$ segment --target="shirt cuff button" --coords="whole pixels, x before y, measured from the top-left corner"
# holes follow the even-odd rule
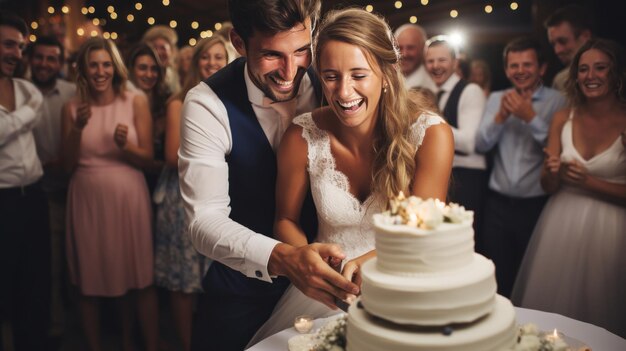
[[[261,278],[263,277],[263,273],[259,270],[257,270],[256,269],[255,274],[257,278]]]

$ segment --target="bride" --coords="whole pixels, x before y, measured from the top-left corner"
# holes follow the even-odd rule
[[[409,99],[402,77],[397,68],[399,53],[390,30],[385,21],[377,16],[360,9],[346,9],[329,13],[321,25],[314,44],[314,66],[321,79],[324,96],[328,105],[296,117],[282,139],[278,153],[277,204],[275,231],[278,240],[297,246],[307,245],[307,239],[298,224],[302,202],[310,186],[317,210],[319,228],[316,241],[337,243],[342,247],[347,257],[341,273],[360,286],[360,266],[375,255],[371,215],[385,209],[387,199],[401,191],[425,198],[445,200],[454,153],[454,143],[450,127],[438,116],[423,109],[423,103]],[[329,302],[323,304],[308,297],[292,285],[288,289],[276,306],[270,318],[257,333],[248,346],[291,326],[297,315],[308,314],[317,319],[340,312]],[[340,262],[329,262],[339,268]]]

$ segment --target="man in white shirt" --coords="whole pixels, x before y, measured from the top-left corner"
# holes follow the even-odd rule
[[[569,66],[578,49],[592,37],[592,24],[590,13],[580,6],[575,4],[571,4],[557,10],[547,18],[544,25],[547,30],[547,34],[549,42],[559,59],[565,67],[554,76],[552,87],[560,91],[565,91],[565,84],[566,80],[569,75]]]
[[[23,20],[9,12],[0,12],[0,282],[0,323],[12,323],[14,350],[45,350],[49,312],[50,276],[49,264],[50,254],[50,244],[47,202],[39,182],[43,172],[36,151],[32,130],[40,115],[42,96],[34,85],[24,80],[11,78],[21,58],[29,30]]]
[[[334,306],[335,298],[345,299],[350,294],[358,293],[358,287],[344,278],[326,262],[344,259],[344,254],[336,244],[314,244],[297,248],[272,239],[275,204],[276,160],[275,152],[282,136],[294,116],[312,110],[321,101],[314,91],[315,77],[306,73],[311,61],[311,33],[321,6],[319,0],[229,0],[229,9],[234,28],[230,35],[233,45],[242,56],[187,93],[183,109],[179,158],[180,184],[188,218],[191,239],[198,251],[215,260],[204,280],[205,293],[202,298],[192,334],[192,350],[242,350],[253,335],[269,316],[286,285],[278,282],[275,276],[285,276],[305,294],[330,306]],[[301,221],[304,229],[312,227],[302,223],[306,218],[315,217],[315,211],[302,209]]]
[[[407,88],[419,87],[426,88],[434,92],[438,89],[426,71],[424,64],[424,46],[427,36],[426,32],[422,27],[415,24],[404,24],[397,29],[394,33],[396,39],[401,53],[400,67],[405,79]]]
[[[480,237],[480,227],[482,211],[488,176],[486,170],[486,163],[485,156],[475,152],[475,145],[476,133],[481,121],[486,99],[482,90],[476,83],[469,83],[461,79],[456,72],[458,61],[455,48],[451,44],[446,36],[436,36],[426,43],[425,61],[426,69],[437,86],[438,106],[443,116],[452,127],[455,143],[455,154],[453,165],[449,200],[461,204],[467,209],[474,211],[474,223],[475,237]],[[480,251],[481,247],[476,247]]]
[[[76,88],[74,84],[58,78],[62,68],[64,59],[64,46],[54,37],[41,36],[29,48],[29,61],[32,81],[43,95],[43,101],[41,117],[33,130],[38,155],[44,170],[44,175],[42,179],[42,187],[48,199],[52,256],[51,264],[52,274],[52,297],[51,332],[56,335],[62,332],[64,308],[62,298],[63,286],[67,284],[64,280],[65,255],[63,255],[65,242],[65,213],[67,188],[69,179],[61,164],[59,151],[61,142],[61,111],[63,104],[75,95]]]

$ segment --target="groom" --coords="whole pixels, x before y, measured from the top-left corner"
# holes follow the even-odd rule
[[[311,111],[321,100],[314,92],[315,77],[306,73],[311,61],[311,35],[321,7],[319,0],[229,0],[229,11],[234,28],[230,35],[233,45],[243,57],[235,61],[189,92],[185,100],[181,125],[181,142],[179,154],[180,184],[190,225],[189,230],[192,242],[201,253],[215,260],[204,280],[205,293],[202,297],[192,336],[192,350],[242,350],[253,335],[269,316],[287,284],[276,276],[284,276],[307,295],[332,307],[335,297],[345,299],[349,293],[358,293],[358,287],[333,270],[326,262],[332,258],[345,258],[337,245],[315,244],[297,248],[272,239],[275,201],[276,161],[275,153],[283,133],[295,115]],[[301,215],[303,224],[316,215],[312,208],[304,206]],[[309,225],[308,235],[315,234]]]

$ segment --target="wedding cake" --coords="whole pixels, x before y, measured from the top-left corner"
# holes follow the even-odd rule
[[[346,337],[348,351],[392,350],[397,351],[409,350],[484,351],[512,349],[518,335],[514,309],[510,301],[496,293],[495,268],[491,261],[474,252],[474,242],[472,224],[472,212],[455,205],[445,205],[437,200],[422,200],[414,197],[406,198],[402,196],[392,200],[389,212],[374,215],[377,257],[362,265],[362,296],[348,309]]]

